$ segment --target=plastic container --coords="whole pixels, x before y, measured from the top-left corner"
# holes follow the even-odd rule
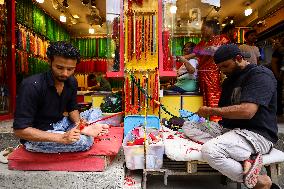
[[[144,124],[145,122],[145,116],[135,115],[129,115],[131,116],[126,116],[124,119],[124,135],[125,137],[128,133],[128,132],[137,127]],[[148,115],[150,116],[147,116],[147,128],[154,128],[159,129],[160,127],[160,119],[156,116],[152,115]]]
[[[130,131],[134,128],[139,126],[144,123],[145,117],[143,116],[127,116],[124,120],[124,127],[128,132],[124,138],[123,142],[123,146],[126,164],[126,167],[131,170],[141,169],[145,169],[144,162],[144,145],[127,146],[127,142],[131,140],[132,140],[132,135]],[[149,169],[159,169],[161,168],[163,164],[164,146],[163,141],[160,142],[156,144],[146,145],[147,149],[146,150],[147,155],[146,156],[146,168]],[[157,132],[154,134],[158,134],[160,126],[160,122],[158,117],[154,116],[150,116],[148,117],[147,118],[147,122],[151,128],[147,128],[146,131],[148,133],[153,132]]]

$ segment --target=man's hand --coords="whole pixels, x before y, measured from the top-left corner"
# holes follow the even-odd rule
[[[66,144],[70,144],[75,142],[79,140],[80,138],[80,130],[75,127],[63,134],[62,133],[62,137],[60,143]]]
[[[81,118],[80,119],[80,120],[76,122],[75,123],[75,127],[80,130],[81,130],[87,125],[87,121],[85,119]]]
[[[194,53],[190,53],[192,54],[188,54],[181,57],[188,60],[196,57],[196,54]]]
[[[202,117],[207,118],[207,117],[212,115],[213,112],[212,111],[213,108],[205,106],[201,106],[203,107],[200,107],[198,111],[195,113]]]

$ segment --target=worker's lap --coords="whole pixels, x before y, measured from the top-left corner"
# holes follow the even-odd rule
[[[237,161],[243,161],[249,158],[251,154],[255,153],[255,151],[251,144],[243,137],[239,135],[233,130],[232,130],[209,141],[205,143],[201,151],[204,153],[208,153],[217,155],[222,156],[227,158],[231,158]]]

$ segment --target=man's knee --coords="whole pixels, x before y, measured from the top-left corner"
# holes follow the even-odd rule
[[[205,143],[202,147],[201,151],[203,159],[207,160],[205,161],[210,161],[210,160],[218,158],[222,156],[222,153],[220,152],[221,148],[219,148],[217,142],[213,139]]]

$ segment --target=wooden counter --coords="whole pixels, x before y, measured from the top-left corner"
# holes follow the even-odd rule
[[[101,103],[102,103],[105,96],[109,94],[111,94],[111,92],[109,91],[77,91],[77,97],[78,101],[88,102],[92,102],[92,106],[93,108],[97,108],[100,107]]]
[[[200,93],[196,92],[189,92],[187,93],[182,93],[184,94],[176,93],[164,93],[163,97],[160,97],[160,102],[165,106],[167,110],[176,116],[179,116],[179,110],[182,109],[187,110],[192,112],[196,112],[199,108],[199,107],[203,106],[203,97]],[[161,109],[160,110],[160,119],[165,118],[169,119],[171,116],[167,114]]]

